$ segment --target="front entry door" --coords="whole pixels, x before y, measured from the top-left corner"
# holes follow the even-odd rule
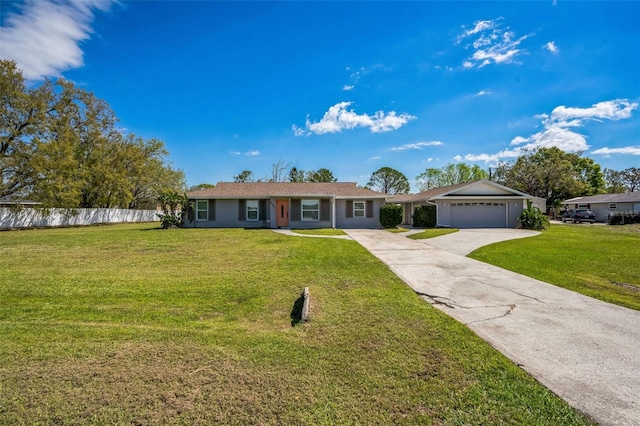
[[[276,225],[278,228],[283,227],[289,227],[289,199],[276,199]]]

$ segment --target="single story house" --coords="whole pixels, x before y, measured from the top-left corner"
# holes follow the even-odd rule
[[[404,224],[409,225],[413,224],[412,215],[417,207],[423,205],[436,205],[436,225],[440,227],[469,228],[515,228],[518,224],[518,218],[523,209],[527,208],[527,200],[531,201],[533,206],[538,207],[542,212],[546,212],[546,199],[533,196],[488,180],[471,182],[435,188],[415,194],[399,195],[387,201],[404,205]]]
[[[194,221],[185,220],[184,227],[300,228],[380,228],[379,211],[388,195],[360,187],[354,182],[311,183],[307,182],[219,182],[215,187],[188,192],[187,196],[194,206]]]
[[[636,191],[634,192],[596,195],[592,196],[578,197],[567,200],[562,203],[567,209],[587,209],[593,211],[596,215],[596,221],[607,221],[610,213],[619,212],[636,212],[640,211],[640,192]]]

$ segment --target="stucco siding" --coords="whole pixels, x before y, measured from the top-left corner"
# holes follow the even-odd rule
[[[347,208],[348,200],[340,199],[336,201],[336,227],[343,229],[374,229],[380,227],[380,215],[379,217],[380,208],[384,201],[380,199],[372,200],[371,207],[371,217],[347,217]],[[365,200],[356,200],[359,201],[367,201]]]

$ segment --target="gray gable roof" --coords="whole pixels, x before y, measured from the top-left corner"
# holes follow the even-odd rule
[[[280,197],[321,197],[386,199],[389,195],[360,187],[354,182],[325,182],[321,183],[301,182],[218,182],[214,188],[210,188],[188,192],[187,196],[191,199],[200,198],[206,199],[221,198],[257,198]]]
[[[462,196],[471,197],[480,197],[484,196],[491,197],[511,197],[529,199],[543,199],[504,186],[488,180],[478,180],[464,183],[435,188],[415,194],[407,194],[397,195],[387,200],[390,202],[398,203],[421,202],[439,199],[446,197]],[[463,190],[473,187],[477,187],[495,189],[504,193],[501,194],[491,192],[486,194],[480,193],[468,194]]]
[[[623,202],[632,203],[640,203],[640,191],[633,192],[625,193],[607,194],[603,194],[591,196],[578,197],[563,201],[563,204],[586,203],[625,203]]]

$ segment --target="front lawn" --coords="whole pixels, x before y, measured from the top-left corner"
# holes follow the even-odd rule
[[[556,224],[540,235],[533,237],[508,241],[480,248],[468,256],[489,263],[605,301],[634,309],[640,310],[640,225],[608,226],[582,224],[578,225],[564,225]]]
[[[427,304],[378,260],[352,240],[296,238],[264,230],[183,229],[168,231],[151,228],[156,225],[140,224],[0,233],[0,425],[62,424],[314,424],[533,424],[578,425],[590,422],[459,323]],[[310,323],[291,327],[291,310],[305,285],[311,293]]]

